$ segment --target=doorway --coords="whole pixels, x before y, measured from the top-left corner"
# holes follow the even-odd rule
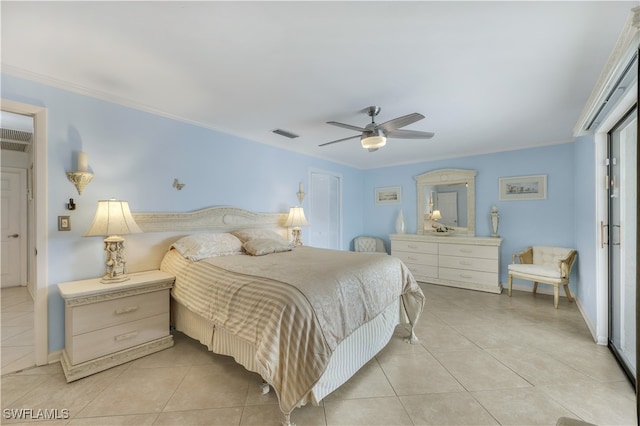
[[[27,281],[32,288],[33,306],[33,337],[35,365],[44,365],[48,363],[48,279],[47,266],[48,262],[47,237],[47,126],[47,109],[42,107],[9,100],[1,99],[1,111],[28,117],[32,120],[33,130],[32,148],[26,165],[28,194],[27,211]],[[9,156],[3,151],[2,159],[3,164]]]
[[[636,362],[637,332],[636,328],[637,250],[637,170],[637,128],[638,124],[637,110],[635,106],[612,128],[608,135],[608,217],[607,234],[609,274],[608,279],[609,307],[609,338],[608,345],[632,382],[636,384],[637,367]]]

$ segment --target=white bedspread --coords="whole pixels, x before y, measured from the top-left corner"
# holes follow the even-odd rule
[[[160,268],[177,276],[171,295],[187,308],[256,346],[256,363],[260,374],[276,391],[282,412],[288,413],[298,406],[322,374],[335,347],[359,327],[376,317],[391,303],[398,303],[400,296],[407,317],[412,325],[416,323],[424,304],[424,297],[414,278],[404,264],[397,258],[383,254],[356,253],[303,247],[298,247],[292,251],[261,256],[236,255],[211,258],[191,263],[172,249],[165,257]]]

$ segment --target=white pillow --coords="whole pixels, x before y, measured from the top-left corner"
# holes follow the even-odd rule
[[[288,241],[276,232],[272,230],[268,229],[244,229],[242,230],[232,231],[231,233],[242,241],[242,243],[255,239],[271,239],[276,241],[280,241],[285,244],[288,244]]]
[[[210,257],[230,255],[242,254],[242,242],[236,237],[228,233],[204,233],[202,234],[195,234],[184,237],[172,244],[172,247],[176,249],[182,256],[192,261],[196,261]]]
[[[251,255],[256,256],[260,256],[269,254],[274,253],[289,251],[292,249],[290,245],[280,240],[276,240],[268,238],[254,238],[244,243],[243,246],[246,252]]]

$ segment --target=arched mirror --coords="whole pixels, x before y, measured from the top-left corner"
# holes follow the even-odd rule
[[[425,173],[415,177],[417,184],[417,213],[418,234],[435,234],[433,225],[440,226],[444,225],[444,229],[451,229],[454,234],[475,236],[475,177],[477,172],[472,170],[452,169],[442,169]]]

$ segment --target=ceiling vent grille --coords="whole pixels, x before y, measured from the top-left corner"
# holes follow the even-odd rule
[[[0,131],[0,142],[1,150],[21,152],[29,152],[33,139],[33,133],[24,131],[2,128]]]
[[[276,129],[272,131],[272,132],[279,135],[292,139],[299,137],[299,135],[293,133],[282,129]]]

